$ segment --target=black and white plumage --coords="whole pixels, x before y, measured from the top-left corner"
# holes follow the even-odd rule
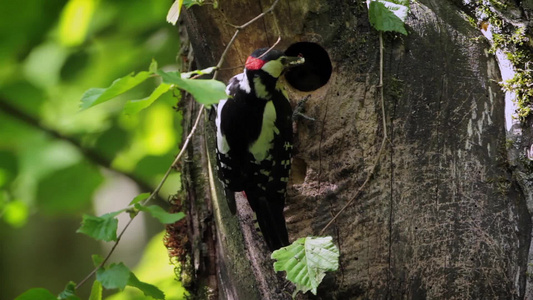
[[[304,63],[304,58],[284,56],[281,51],[264,49],[255,50],[246,61],[244,72],[233,77],[227,87],[228,99],[220,101],[217,108],[216,124],[217,128],[217,157],[219,178],[224,186],[230,210],[235,213],[236,209],[234,192],[244,191],[250,205],[256,214],[260,229],[269,248],[273,251],[289,244],[287,231],[283,212],[287,185],[291,164],[291,156],[293,136],[292,127],[292,110],[286,94],[278,79],[288,67]]]

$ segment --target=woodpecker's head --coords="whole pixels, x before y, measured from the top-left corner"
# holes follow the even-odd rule
[[[277,50],[273,50],[268,51],[268,48],[262,48],[254,51],[248,58],[245,65],[245,69],[247,73],[267,73],[264,75],[268,75],[276,79],[280,77],[286,69],[290,68],[290,67],[303,64],[306,60],[302,57],[295,57],[285,56],[282,51]]]

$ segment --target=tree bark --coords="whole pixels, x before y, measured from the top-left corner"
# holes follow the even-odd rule
[[[526,186],[533,186],[530,172],[514,165],[510,167],[507,158],[503,92],[498,84],[501,79],[496,58],[488,53],[489,44],[481,38],[481,31],[471,26],[456,1],[419,0],[411,5],[411,12],[407,22],[408,36],[385,35],[385,101],[388,138],[385,151],[369,184],[325,233],[332,236],[341,253],[339,271],[325,277],[317,299],[529,299],[531,292],[527,270],[530,259],[532,191]],[[273,12],[241,32],[228,54],[221,78],[225,80],[242,70],[245,59],[254,49],[271,46],[279,35],[282,39],[277,48],[284,49],[295,42],[306,41],[320,44],[329,54],[333,64],[333,73],[327,85],[313,92],[291,91],[293,102],[311,95],[305,106],[306,113],[317,121],[299,120],[296,127],[294,159],[285,214],[291,240],[306,236],[317,235],[339,210],[352,199],[374,166],[384,133],[379,95],[379,50],[378,33],[369,26],[366,6],[359,1],[281,0]],[[219,299],[290,299],[291,286],[274,274],[269,252],[254,228],[252,214],[244,198],[238,197],[238,215],[230,215],[214,170],[213,116],[208,113],[192,153],[200,158],[202,196],[217,231],[209,234],[217,243],[210,253],[216,256]],[[184,13],[199,69],[215,65],[235,30],[231,25],[243,24],[269,7],[273,1],[250,1],[228,0],[219,2],[220,8],[214,9],[210,6],[194,7]],[[513,176],[511,169],[520,169],[522,177]]]

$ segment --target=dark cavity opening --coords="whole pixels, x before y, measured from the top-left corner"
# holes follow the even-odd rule
[[[289,84],[298,90],[307,92],[309,91],[313,91],[325,85],[331,77],[332,69],[331,61],[326,50],[316,43],[306,42],[300,42],[290,45],[284,53],[288,56],[302,56],[306,59],[303,65],[289,69],[286,73],[285,76]]]

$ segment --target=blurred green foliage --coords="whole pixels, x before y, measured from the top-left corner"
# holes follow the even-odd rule
[[[46,253],[31,253],[39,247],[37,243],[23,251],[11,247],[27,247],[28,243],[10,243],[11,239],[27,239],[36,243],[35,238],[23,234],[35,234],[37,227],[46,228],[48,236],[39,242],[58,243],[59,233],[54,236],[54,226],[63,226],[60,218],[69,218],[68,224],[80,223],[82,214],[91,212],[95,191],[108,180],[110,169],[130,177],[144,190],[153,187],[169,167],[178,151],[178,144],[181,138],[181,116],[173,108],[178,100],[170,93],[164,94],[155,104],[136,114],[122,113],[125,101],[147,97],[160,83],[160,79],[153,78],[120,96],[120,100],[102,104],[80,112],[80,98],[85,91],[94,87],[108,87],[118,77],[147,70],[153,58],[158,61],[160,68],[180,70],[181,64],[179,56],[180,43],[178,30],[164,21],[172,1],[118,0],[111,1],[93,0],[28,0],[23,2],[12,0],[2,0],[0,13],[0,141],[0,249],[0,277],[20,281],[15,284],[6,279],[1,283],[2,297],[11,298],[32,287],[33,281],[20,282],[21,275],[14,274],[6,262],[21,259],[26,255],[39,255],[46,259]],[[39,272],[48,285],[55,277],[62,287],[69,280],[80,280],[52,274],[50,269],[42,270],[37,267],[19,272]],[[162,198],[179,189],[179,175],[175,174],[167,180]],[[74,250],[69,241],[63,240],[65,253]],[[90,270],[75,264],[79,270],[74,274],[87,274]],[[21,253],[19,258],[6,257],[13,253]],[[74,233],[78,227],[65,228]],[[58,289],[54,286],[45,286],[51,290]]]

